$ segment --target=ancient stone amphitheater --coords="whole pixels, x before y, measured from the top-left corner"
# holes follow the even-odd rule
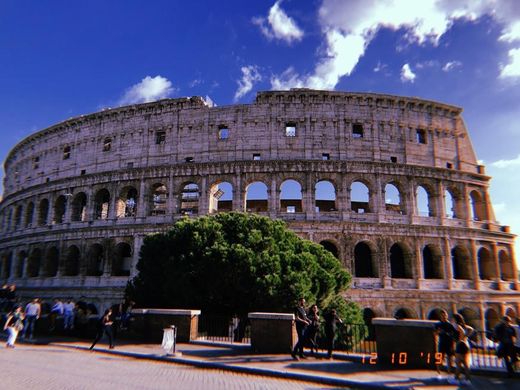
[[[298,89],[258,93],[254,104],[212,107],[199,97],[172,99],[112,109],[70,119],[30,135],[13,148],[5,162],[4,196],[0,206],[1,236],[0,240],[1,282],[16,283],[25,297],[75,297],[103,307],[120,300],[128,277],[134,275],[140,247],[145,235],[165,229],[180,218],[233,210],[253,212],[284,220],[297,234],[321,244],[337,256],[353,276],[353,287],[347,294],[365,309],[365,315],[434,318],[439,308],[460,312],[478,328],[490,327],[507,310],[512,313],[520,310],[520,297],[513,243],[515,236],[496,222],[488,192],[490,178],[476,159],[459,107],[414,98],[368,93],[330,92]]]

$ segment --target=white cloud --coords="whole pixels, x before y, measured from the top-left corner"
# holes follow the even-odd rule
[[[386,69],[387,67],[387,65],[378,61],[377,66],[372,70],[376,73],[377,73]]]
[[[255,82],[261,81],[261,76],[259,72],[257,67],[253,65],[249,65],[251,66],[246,66],[241,68],[242,74],[242,78],[239,80],[237,80],[238,88],[234,96],[234,100],[236,101],[252,90],[253,86]]]
[[[119,105],[123,105],[141,103],[149,102],[166,98],[175,91],[171,82],[167,79],[159,75],[154,77],[147,76],[138,83],[128,88],[123,96],[119,101]]]
[[[451,61],[446,63],[443,67],[442,70],[445,72],[449,72],[453,70],[462,66],[462,62],[455,60],[456,61]]]
[[[405,64],[404,64],[401,70],[400,77],[402,82],[408,82],[412,83],[414,82],[416,78],[416,74],[414,74],[410,67],[408,63],[407,63]]]
[[[256,17],[251,21],[256,25],[258,25],[262,33],[269,39],[279,39],[285,41],[290,44],[294,41],[298,41],[302,39],[304,34],[303,30],[300,29],[294,20],[285,13],[280,7],[281,0],[279,0],[270,8],[269,13],[266,19],[262,17]]]
[[[511,58],[511,62],[502,68],[500,75],[500,78],[513,77],[520,77],[520,48],[516,48],[518,49],[513,49],[509,50],[509,57]]]
[[[501,169],[515,167],[520,166],[520,153],[516,158],[509,160],[499,160],[491,163],[490,166]]]
[[[272,86],[281,84],[288,88],[298,86],[326,89],[333,89],[342,77],[350,75],[379,29],[388,28],[395,30],[405,28],[404,45],[429,43],[437,44],[440,38],[451,26],[455,18],[464,18],[472,20],[488,13],[505,27],[501,39],[514,42],[520,39],[520,28],[518,24],[520,17],[520,9],[516,0],[503,0],[499,2],[494,0],[388,0],[384,1],[376,0],[323,0],[319,13],[319,21],[325,41],[323,50],[313,72],[309,74],[299,75],[294,72],[289,73],[290,79],[281,75],[272,77]],[[517,68],[508,67],[503,67],[507,75],[515,73]]]

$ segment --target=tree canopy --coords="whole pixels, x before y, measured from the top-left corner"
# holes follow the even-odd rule
[[[184,219],[178,222],[168,231],[147,236],[141,248],[139,261],[137,265],[138,275],[127,285],[127,293],[139,306],[201,309],[205,312],[225,314],[244,314],[251,311],[291,311],[300,295],[312,303],[316,302],[322,308],[337,300],[337,294],[349,288],[350,276],[337,259],[320,245],[301,238],[287,228],[284,222],[252,214],[232,212],[191,219]]]

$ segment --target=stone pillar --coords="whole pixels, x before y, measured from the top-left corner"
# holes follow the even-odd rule
[[[132,313],[135,319],[135,323],[132,327],[139,336],[144,339],[156,342],[161,342],[163,335],[163,329],[174,325],[177,329],[177,342],[189,342],[197,338],[198,326],[198,318],[201,313],[201,310],[155,309],[133,309]]]
[[[370,198],[370,203],[369,208],[379,215],[379,220],[380,222],[384,221],[384,214],[386,213],[385,198],[385,190],[382,186],[381,178],[379,174],[376,174],[376,187],[375,192],[376,190],[375,196],[371,195]]]
[[[435,198],[435,206],[434,215],[439,218],[439,222],[442,226],[443,225],[446,218],[447,212],[447,210],[445,210],[446,203],[445,199],[445,195],[443,183],[439,181],[435,190],[437,191],[437,195]]]
[[[314,191],[313,174],[308,172],[306,174],[306,180],[304,198],[304,207],[307,217],[307,219],[312,220],[314,219],[316,213],[315,210],[315,202]]]
[[[276,176],[273,174],[271,178],[271,187],[269,192],[268,207],[269,214],[271,218],[275,218],[277,214],[278,211],[281,211],[279,197],[280,199],[280,191],[278,190],[277,179],[276,181]]]
[[[448,289],[452,289],[454,280],[453,273],[453,266],[451,256],[451,249],[448,237],[444,237],[444,248],[445,252],[444,261],[444,276],[447,280],[448,285]]]
[[[418,211],[417,190],[416,185],[417,185],[414,180],[411,180],[408,184],[408,192],[407,196],[408,200],[407,205],[411,206],[407,209],[407,213],[410,217],[410,221],[413,221],[413,217],[416,216],[420,216],[419,212]]]
[[[168,195],[167,204],[167,212],[169,215],[173,215],[177,213],[178,213],[179,209],[180,209],[177,204],[179,197],[179,195],[175,187],[175,184],[173,176],[173,172],[170,172],[168,179],[167,191]]]
[[[248,314],[251,326],[251,347],[254,353],[290,353],[297,337],[294,322],[294,314],[282,313],[262,313],[257,312]]]
[[[107,219],[110,220],[116,219],[116,206],[118,198],[119,195],[117,191],[118,189],[116,185],[112,185],[109,190],[110,194],[109,209]]]
[[[486,189],[483,193],[483,200],[481,201],[485,202],[485,206],[486,216],[485,220],[488,221],[492,221],[494,220],[493,211],[490,198],[487,190]]]
[[[499,290],[503,290],[503,286],[501,280],[501,273],[499,261],[499,257],[498,248],[496,242],[491,242],[491,246],[493,259],[495,268],[495,281],[497,285],[497,289]]]
[[[233,194],[232,207],[233,211],[241,211],[239,212],[245,211],[243,195],[241,175],[239,169],[237,169],[237,175],[236,173],[233,189]]]
[[[139,192],[139,197],[137,207],[137,211],[136,216],[139,218],[144,218],[146,214],[146,210],[145,195],[146,190],[144,177],[143,179],[142,177],[140,181]]]
[[[143,242],[144,238],[142,235],[136,234],[133,237],[133,249],[132,253],[133,253],[132,263],[130,271],[130,278],[134,278],[137,274],[137,270],[136,266],[139,259],[139,252]]]
[[[71,222],[72,208],[73,195],[67,192],[67,194],[65,196],[66,201],[65,204],[65,212],[63,218],[63,223],[69,223]]]
[[[466,226],[471,228],[472,224],[472,206],[470,200],[469,194],[469,190],[466,184],[464,184],[463,197],[462,203],[464,206],[464,216],[466,220]],[[458,217],[463,219],[463,216]]]
[[[478,306],[479,306],[480,324],[481,329],[482,331],[486,330],[485,323],[485,309],[484,304],[483,302],[479,302]]]
[[[204,176],[201,179],[201,183],[199,195],[198,210],[198,215],[205,215],[209,214],[209,191],[207,182],[207,178],[208,177]]]
[[[416,271],[414,276],[416,279],[417,289],[421,289],[422,282],[424,281],[424,272],[422,258],[421,244],[416,239],[415,246],[415,265]]]
[[[55,193],[50,193],[49,196],[48,201],[49,199],[49,206],[47,218],[46,223],[48,225],[52,225],[54,224],[55,204]],[[11,221],[11,223],[14,223],[14,221]]]
[[[512,243],[510,246],[509,244],[509,254],[511,262],[512,272],[514,284],[514,288],[517,292],[519,289],[519,282],[518,278],[517,265],[514,246]],[[518,317],[520,318],[520,302],[518,305],[519,309],[517,312]]]
[[[95,218],[95,192],[91,190],[90,192],[86,194],[87,196],[86,208],[87,212],[86,213],[87,217],[87,221],[93,221]]]
[[[475,240],[470,240],[470,260],[472,263],[473,274],[474,286],[475,290],[479,290],[480,288],[480,280],[478,263],[477,252],[476,244]]]

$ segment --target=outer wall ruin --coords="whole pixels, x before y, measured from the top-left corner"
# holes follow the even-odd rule
[[[93,303],[99,310],[120,300],[127,281],[134,273],[144,235],[166,229],[184,215],[192,217],[231,210],[253,212],[284,220],[297,234],[321,244],[336,255],[353,276],[353,287],[347,294],[365,309],[365,315],[432,318],[439,308],[461,312],[469,322],[481,329],[494,325],[500,315],[520,311],[520,299],[513,233],[496,222],[488,192],[490,178],[477,160],[459,108],[441,103],[406,97],[363,93],[329,92],[299,89],[259,93],[254,104],[210,107],[199,97],[171,99],[107,110],[70,119],[29,136],[13,148],[5,162],[4,196],[0,206],[0,281],[17,285],[24,297],[71,297]]]

